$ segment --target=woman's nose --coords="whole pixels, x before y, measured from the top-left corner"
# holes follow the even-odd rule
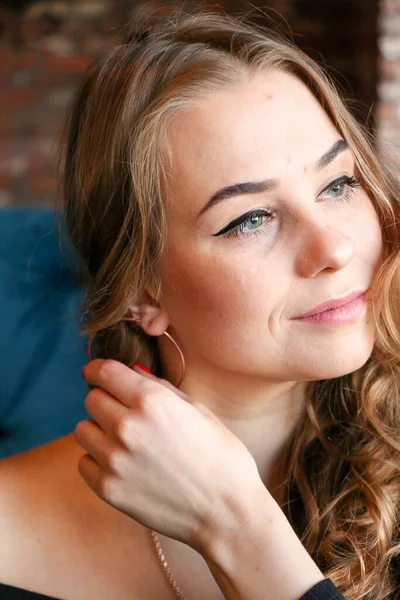
[[[354,256],[355,244],[353,239],[338,229],[327,224],[319,224],[313,223],[303,235],[296,260],[296,271],[301,277],[312,278],[316,276],[322,271],[336,271],[345,268],[350,262]]]

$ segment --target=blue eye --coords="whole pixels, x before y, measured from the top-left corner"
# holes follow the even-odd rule
[[[324,196],[328,198],[338,199],[342,199],[346,201],[350,201],[350,192],[355,188],[360,186],[360,182],[357,178],[353,177],[346,176],[342,176],[331,183],[321,192],[320,196]],[[350,189],[347,194],[344,192],[347,185]]]
[[[340,197],[343,193],[344,188],[346,184],[344,181],[339,181],[341,182],[336,182],[330,186],[331,187],[324,191],[329,192],[330,192],[329,196],[330,195],[333,197]]]
[[[259,228],[263,223],[263,216],[258,214],[255,214],[250,217],[240,225],[240,231],[244,232],[247,231],[251,231]]]
[[[269,222],[277,212],[269,209],[259,209],[257,210],[251,211],[239,217],[231,222],[227,226],[213,236],[216,237],[225,234],[229,237],[237,237],[253,235],[264,229],[264,226],[269,224]]]

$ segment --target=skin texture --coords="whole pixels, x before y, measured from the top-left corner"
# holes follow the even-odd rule
[[[373,204],[363,189],[344,186],[338,190],[321,191],[338,177],[354,175],[354,160],[350,150],[343,151],[325,168],[316,172],[315,164],[341,137],[319,103],[304,84],[291,75],[269,71],[224,89],[177,116],[170,127],[170,143],[174,162],[169,169],[169,192],[166,204],[169,233],[161,270],[163,293],[159,306],[145,300],[135,313],[147,323],[143,327],[150,335],[161,335],[171,323],[187,363],[187,373],[181,389],[210,408],[218,418],[244,442],[256,460],[262,478],[273,492],[276,476],[274,468],[302,409],[302,382],[336,377],[356,370],[366,362],[373,348],[374,328],[366,311],[360,319],[337,326],[300,323],[291,319],[332,298],[369,287],[381,256],[382,247],[381,230]],[[247,181],[259,181],[278,177],[279,185],[275,190],[226,199],[197,217],[212,195],[225,186]],[[277,213],[272,220],[260,219],[256,228],[241,237],[213,236],[234,219],[254,209],[274,209]],[[165,336],[160,341],[166,376],[172,383],[179,378],[179,360],[176,352]]]

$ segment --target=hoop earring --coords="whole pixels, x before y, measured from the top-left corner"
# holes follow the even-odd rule
[[[179,355],[181,364],[181,373],[180,378],[178,382],[175,386],[178,390],[185,376],[186,370],[186,364],[184,356],[182,351],[177,343],[169,333],[166,331],[161,335],[165,335],[172,343],[176,349]],[[88,340],[88,346],[87,350],[88,356],[88,362],[91,362],[92,359],[91,350],[92,345],[94,336],[90,336]],[[136,323],[140,322],[132,318],[127,317],[120,320],[123,321],[128,321]]]
[[[177,343],[168,332],[165,331],[162,335],[165,335],[173,344],[177,351],[178,351],[181,363],[181,375],[178,382],[175,386],[178,390],[185,376],[186,370],[186,365],[184,356],[182,352],[182,351]]]

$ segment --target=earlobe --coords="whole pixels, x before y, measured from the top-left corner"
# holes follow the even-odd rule
[[[159,336],[163,334],[171,323],[168,313],[151,295],[146,292],[141,303],[136,305],[131,308],[132,319],[140,326],[147,335],[155,336]]]

